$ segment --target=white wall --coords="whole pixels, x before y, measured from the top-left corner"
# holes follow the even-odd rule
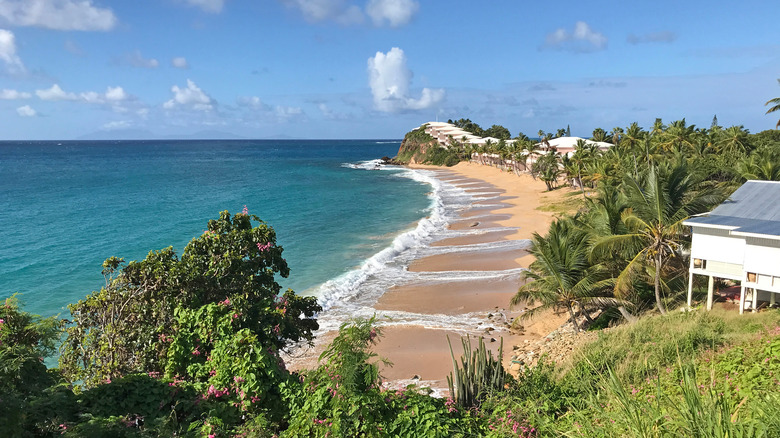
[[[705,229],[694,226],[693,230],[691,250],[691,257],[707,260],[713,260],[722,262],[742,265],[744,260],[746,243],[744,238],[730,237],[727,230]]]
[[[758,239],[752,239],[748,238],[751,242],[746,245],[744,263],[744,268],[746,272],[752,272],[780,277],[780,242],[763,239],[759,242]],[[774,246],[763,246],[768,244]]]

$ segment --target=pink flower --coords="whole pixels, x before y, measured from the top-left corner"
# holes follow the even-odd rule
[[[266,244],[257,243],[258,250],[263,251],[265,251],[271,248],[272,245],[271,242],[264,243]]]
[[[199,356],[201,353],[197,347],[196,348],[196,349],[192,351],[192,355]]]
[[[248,209],[246,205],[244,205],[243,208],[242,212],[244,215],[248,215]]]
[[[1,319],[0,317],[0,324],[3,324],[4,323],[4,319]]]

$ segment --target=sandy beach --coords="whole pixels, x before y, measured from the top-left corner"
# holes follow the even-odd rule
[[[409,265],[408,272],[431,273],[455,271],[505,271],[513,275],[480,278],[406,284],[389,288],[373,307],[379,312],[391,311],[421,314],[479,317],[481,321],[469,330],[470,335],[483,336],[491,349],[497,351],[500,337],[504,344],[504,361],[507,368],[513,345],[538,339],[560,326],[566,317],[550,314],[525,324],[522,330],[509,331],[508,325],[522,308],[509,309],[509,302],[519,286],[519,272],[533,260],[527,252],[514,246],[509,249],[490,249],[482,251],[456,251],[419,258]],[[460,218],[450,223],[451,230],[488,230],[483,232],[444,239],[431,243],[432,247],[450,247],[529,239],[534,232],[544,233],[553,219],[553,214],[536,209],[541,205],[564,196],[568,189],[546,192],[545,184],[525,174],[517,175],[492,167],[463,162],[453,167],[412,166],[434,172],[437,178],[459,187],[476,198],[471,205],[459,212]],[[397,324],[383,327],[383,336],[375,349],[376,353],[392,362],[394,366],[382,368],[382,376],[389,381],[405,382],[414,379],[437,388],[446,388],[446,376],[453,370],[447,336],[451,339],[456,358],[462,354],[460,338],[464,333],[430,326]],[[316,360],[296,360],[292,368],[308,368],[316,365]],[[319,336],[318,344],[326,342],[334,333]]]

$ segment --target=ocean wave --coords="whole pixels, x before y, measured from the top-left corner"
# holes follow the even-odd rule
[[[365,261],[360,267],[328,281],[315,290],[314,295],[318,297],[320,305],[326,310],[347,300],[355,295],[361,285],[365,283],[367,279],[391,267],[392,263],[397,260],[400,255],[413,249],[421,249],[432,240],[432,235],[446,228],[449,220],[442,199],[443,183],[432,176],[431,172],[420,170],[405,169],[398,172],[398,176],[429,184],[432,188],[432,192],[428,195],[431,200],[428,216],[421,219],[415,228],[402,233],[393,240],[389,247],[385,248]],[[371,163],[381,160],[373,160],[356,164],[354,168],[359,169],[370,168]]]
[[[393,166],[389,167],[385,164],[383,160],[379,159],[375,159],[373,160],[362,161],[357,163],[342,163],[341,167],[363,170],[375,170],[386,169],[391,168],[396,169],[400,168],[397,166]]]

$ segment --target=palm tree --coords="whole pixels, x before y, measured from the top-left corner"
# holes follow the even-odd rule
[[[552,190],[555,185],[557,185],[557,181],[561,173],[561,170],[559,164],[559,155],[554,151],[549,151],[537,158],[537,159],[532,166],[532,175],[537,176],[545,183],[548,191]]]
[[[645,274],[652,275],[657,308],[662,314],[666,313],[661,292],[661,277],[670,258],[678,256],[682,247],[685,229],[682,223],[689,215],[705,211],[720,200],[719,194],[707,189],[697,190],[699,183],[698,177],[690,171],[686,164],[680,163],[668,170],[652,164],[642,181],[626,176],[622,184],[628,207],[623,213],[621,219],[626,229],[626,233],[599,238],[593,249],[596,256],[610,252],[629,252],[633,257],[618,276],[615,285],[615,296],[625,296],[631,288],[633,280]]]
[[[721,153],[742,154],[748,151],[748,146],[749,132],[741,125],[739,126],[732,126],[721,131],[717,143],[718,148]]]
[[[612,131],[611,136],[611,140],[612,144],[617,146],[620,142],[624,136],[624,131],[622,127],[615,127]]]
[[[611,283],[600,265],[592,265],[589,261],[589,245],[587,233],[579,230],[568,220],[560,220],[552,223],[546,237],[534,232],[532,246],[529,252],[536,257],[527,270],[523,272],[523,279],[532,281],[525,283],[511,299],[512,306],[524,303],[529,306],[539,303],[538,307],[528,309],[520,316],[520,320],[530,319],[542,312],[551,309],[558,310],[563,309],[567,310],[576,331],[580,330],[574,310],[579,309],[587,319],[591,319],[585,307],[592,304],[598,307],[617,306],[625,303],[608,296]]]
[[[632,124],[626,129],[622,139],[621,145],[631,151],[633,157],[634,173],[635,178],[638,178],[638,169],[636,151],[640,141],[644,139],[647,133],[639,126],[637,122],[632,122]]]
[[[777,111],[780,111],[780,97],[775,98],[771,99],[765,103],[765,106],[770,105],[774,105],[768,109],[766,113],[767,114]],[[780,126],[780,121],[779,119],[776,125],[777,130]],[[778,79],[778,83],[780,84],[780,79]]]
[[[743,178],[747,180],[757,180],[780,181],[780,154],[767,147],[756,149],[749,157],[744,158],[736,164],[736,172]]]
[[[605,130],[601,128],[597,128],[593,131],[591,140],[599,142],[606,142],[607,140],[607,134]]]
[[[684,146],[693,147],[693,138],[696,133],[695,125],[687,125],[684,118],[680,120],[672,122],[661,136],[661,146],[667,151],[671,150],[675,147],[681,152]]]

